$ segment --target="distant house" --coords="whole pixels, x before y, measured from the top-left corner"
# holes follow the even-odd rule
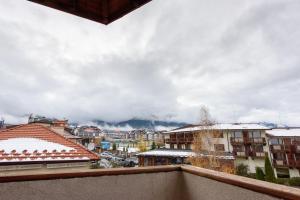
[[[36,116],[30,115],[29,118],[28,123],[31,124],[37,124],[42,125],[49,128],[54,131],[68,139],[80,144],[82,143],[82,138],[78,136],[72,134],[72,129],[68,127],[68,120],[60,120],[49,118],[48,118],[41,116]]]
[[[98,156],[92,152],[89,151],[82,146],[68,139],[47,127],[42,125],[33,123],[33,124],[20,125],[13,128],[0,131],[0,170],[36,169],[37,168],[50,168],[73,167],[86,166],[89,162],[99,160]]]

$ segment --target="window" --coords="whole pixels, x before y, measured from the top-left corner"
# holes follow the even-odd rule
[[[242,138],[242,132],[240,131],[235,131],[234,133],[234,137],[237,138]]]
[[[263,147],[263,145],[256,145],[252,147],[255,152],[264,152]]]
[[[191,149],[191,144],[186,144],[186,149],[189,150]]]
[[[280,152],[276,152],[278,153],[273,153],[273,158],[276,160],[285,160],[285,154]]]
[[[174,144],[170,144],[170,149],[174,149]]]
[[[237,152],[244,152],[245,150],[245,146],[243,145],[238,145],[234,147]]]
[[[249,137],[252,138],[261,138],[261,132],[259,131],[252,131],[250,132],[249,133]]]
[[[272,138],[269,140],[269,144],[272,145],[274,145],[283,144],[283,143],[282,139],[278,138]]]
[[[298,153],[296,154],[295,155],[295,159],[298,161],[300,161],[300,154]]]
[[[223,132],[221,131],[213,131],[212,136],[214,138],[223,138]]]
[[[224,144],[214,144],[214,147],[215,151],[225,151],[225,147]]]

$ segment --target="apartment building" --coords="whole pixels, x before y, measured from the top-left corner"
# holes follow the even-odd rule
[[[300,177],[300,171],[299,173],[300,167],[300,128],[288,128],[286,129],[274,129],[266,131],[268,141],[270,158],[271,158],[275,173],[277,177]]]
[[[202,126],[196,125],[188,126],[170,131],[165,133],[165,146],[167,150],[171,150],[171,155],[180,154],[181,151],[192,151],[194,148],[194,141],[198,134],[203,134],[203,131],[210,129],[212,134],[209,136],[205,135],[205,139],[209,140],[210,145],[206,146],[205,152],[216,152],[220,157],[220,159],[226,160],[235,159],[235,166],[242,164],[247,165],[250,173],[255,173],[255,168],[258,167],[264,168],[264,160],[268,150],[268,146],[266,142],[266,131],[271,129],[268,127],[252,123],[224,123],[222,124],[217,124],[210,126]],[[145,160],[147,156],[152,157],[159,155],[156,151],[148,152],[140,154],[141,161]]]

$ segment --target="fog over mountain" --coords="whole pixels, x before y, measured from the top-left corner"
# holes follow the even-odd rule
[[[143,119],[196,123],[199,119],[199,110],[202,105],[206,105],[217,122],[252,122],[269,121],[277,124],[300,125],[300,69],[300,0],[228,0],[224,1],[216,0],[173,0],[153,1],[138,10],[107,26],[26,1],[8,1],[2,0],[0,6],[0,115],[9,123],[25,123],[30,112],[46,116],[71,119],[69,121],[90,122],[96,119],[107,121],[124,121],[135,117]]]

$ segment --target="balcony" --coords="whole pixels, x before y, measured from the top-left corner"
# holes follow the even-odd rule
[[[288,164],[286,160],[273,160],[273,163],[275,167],[288,167]]]
[[[295,160],[295,166],[296,168],[300,168],[300,160]]]
[[[244,151],[233,151],[233,155],[236,157],[241,158],[247,158],[249,156],[248,153],[247,153]]]
[[[270,145],[270,148],[272,152],[280,152],[284,151],[284,146],[279,144],[274,145],[276,144],[272,145]]]
[[[189,143],[193,143],[193,138],[172,138],[168,139],[165,139],[165,142],[168,144],[173,144],[171,143],[175,144],[180,143],[180,144]]]
[[[231,137],[230,140],[231,144],[244,144],[244,139],[242,138],[237,138]]]
[[[294,148],[295,146],[295,151],[296,153],[300,153],[300,145],[295,145]]]
[[[270,148],[272,152],[292,152],[293,148],[293,145],[289,144],[284,144],[286,145],[282,144],[272,144],[274,145],[270,145]]]
[[[249,141],[254,144],[266,144],[266,142],[265,138],[249,138]]]
[[[48,200],[52,199],[69,200],[85,200],[112,199],[137,200],[139,199],[148,200],[156,199],[159,200],[178,200],[182,199],[189,200],[195,200],[199,199],[206,200],[250,200],[254,199],[265,200],[275,200],[284,199],[293,200],[300,199],[300,189],[275,184],[209,170],[190,166],[163,166],[158,167],[152,167],[125,169],[93,170],[77,170],[54,172],[21,172],[24,174],[6,174],[0,178],[0,187],[1,199],[13,200],[26,199],[39,199]]]
[[[266,153],[264,152],[253,152],[251,153],[253,157],[260,158],[264,158]]]

